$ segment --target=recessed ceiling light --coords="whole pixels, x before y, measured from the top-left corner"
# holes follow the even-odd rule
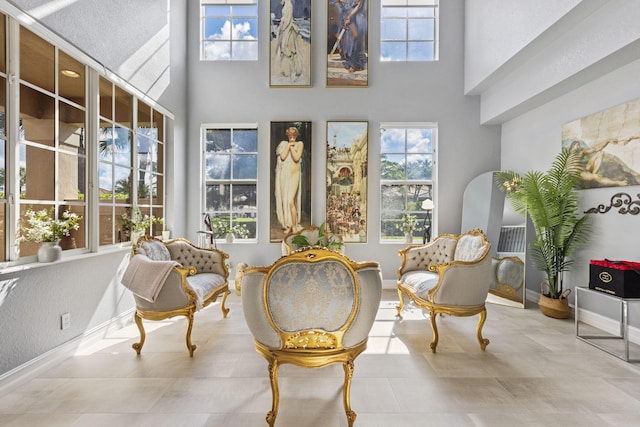
[[[79,78],[80,76],[80,74],[74,71],[66,69],[64,69],[60,71],[62,74],[68,77],[75,78]]]

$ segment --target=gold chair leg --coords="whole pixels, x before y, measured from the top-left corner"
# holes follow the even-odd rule
[[[347,360],[343,365],[345,373],[345,377],[343,391],[343,401],[349,427],[352,427],[354,423],[357,416],[355,412],[351,410],[350,401],[350,388],[354,370],[354,364],[353,360]]]
[[[480,346],[483,351],[485,350],[487,345],[490,343],[489,339],[483,338],[482,335],[482,329],[484,324],[486,320],[487,313],[485,307],[482,312],[479,313],[479,320],[477,325],[476,332],[477,338],[480,344]]]
[[[229,294],[229,291],[225,291],[223,295],[222,301],[221,304],[221,308],[223,316],[223,318],[226,318],[228,313],[230,310],[224,306],[227,298]]]
[[[403,292],[399,289],[397,290],[399,299],[399,303],[396,307],[397,313],[397,317],[403,318],[402,317],[401,313],[404,307],[404,299]]]
[[[278,376],[279,362],[274,358],[270,358],[268,368],[270,378],[272,393],[272,409],[268,412],[266,416],[266,420],[270,427],[274,426],[276,417],[278,412],[279,398],[278,380]]]
[[[436,348],[439,340],[439,336],[436,323],[436,313],[432,311],[429,313],[430,317],[430,321],[432,329],[433,336],[433,340],[430,344],[430,348],[434,354],[436,352]]]
[[[137,326],[139,330],[140,335],[140,339],[138,343],[133,343],[132,347],[136,352],[139,356],[141,351],[141,350],[145,341],[146,335],[143,324],[142,319],[138,312],[136,311],[134,315],[134,319]]]
[[[191,310],[188,315],[186,315],[188,321],[188,325],[186,335],[186,344],[189,351],[190,357],[193,357],[193,354],[197,346],[192,344],[191,338],[191,334],[193,326],[194,318],[194,312]]]

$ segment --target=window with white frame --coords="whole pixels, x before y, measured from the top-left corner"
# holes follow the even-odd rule
[[[439,23],[438,16],[438,6],[439,0],[381,0],[380,54],[381,61],[438,61],[438,27]]]
[[[380,226],[382,242],[404,242],[405,234],[401,226],[403,214],[414,216],[417,223],[412,235],[420,238],[424,235],[424,227],[431,226],[433,210],[425,200],[433,201],[435,180],[435,150],[437,134],[437,123],[381,123],[380,128],[380,179],[381,221]]]
[[[256,0],[201,0],[201,55],[201,60],[210,61],[226,61],[230,60],[237,61],[245,60],[258,61],[258,6]]]
[[[204,184],[203,202],[205,207],[204,211],[217,238],[223,237],[230,232],[237,239],[256,239],[257,205],[258,130],[256,124],[240,125],[202,125],[202,136]]]

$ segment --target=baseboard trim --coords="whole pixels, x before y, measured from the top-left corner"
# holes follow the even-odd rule
[[[81,335],[58,346],[19,366],[1,375],[0,376],[0,394],[9,389],[17,383],[36,376],[41,372],[47,369],[52,365],[61,361],[68,356],[80,346],[101,339],[105,331],[115,323],[131,323],[135,307],[134,307],[107,321],[91,329],[86,331]]]

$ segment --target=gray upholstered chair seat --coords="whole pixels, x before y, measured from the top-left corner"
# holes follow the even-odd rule
[[[146,337],[142,320],[160,320],[180,315],[188,318],[188,324],[186,338],[188,350],[192,357],[196,346],[191,343],[191,333],[195,312],[213,302],[222,294],[221,310],[225,318],[229,310],[224,306],[228,293],[228,272],[225,262],[229,255],[216,249],[198,248],[185,239],[176,239],[166,242],[147,236],[142,236],[132,248],[132,256],[147,258],[154,261],[154,265],[161,267],[167,263],[173,266],[163,282],[155,300],[143,297],[131,288],[138,289],[145,284],[145,274],[137,274],[134,279],[139,281],[138,286],[127,286],[133,291],[136,304],[135,320],[140,332],[140,341],[132,346],[139,355]]]
[[[398,292],[400,303],[397,307],[397,313],[400,318],[404,305],[404,296],[408,297],[417,306],[429,312],[433,335],[433,340],[430,345],[434,353],[438,342],[438,332],[436,322],[436,314],[445,314],[460,316],[480,315],[476,333],[483,351],[490,341],[482,337],[482,327],[486,318],[485,302],[492,280],[491,276],[492,262],[489,256],[490,244],[482,231],[477,229],[457,236],[451,235],[438,236],[433,242],[421,245],[412,245],[398,252],[403,259],[398,272]]]
[[[270,267],[248,267],[243,270],[241,287],[242,303],[246,322],[253,336],[257,351],[268,361],[272,392],[272,409],[267,415],[267,422],[273,427],[277,415],[279,398],[277,379],[279,365],[285,363],[312,368],[325,366],[334,363],[342,363],[345,373],[343,399],[349,427],[353,425],[356,415],[351,409],[349,396],[355,358],[366,349],[368,335],[379,307],[382,284],[382,276],[378,263],[357,263],[337,252],[317,247],[299,250],[281,258]],[[306,380],[307,384],[312,387],[314,382]]]

